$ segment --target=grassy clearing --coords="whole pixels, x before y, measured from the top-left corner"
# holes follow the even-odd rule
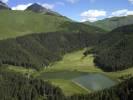
[[[74,52],[67,54],[64,56],[62,61],[57,62],[54,64],[50,66],[46,69],[42,70],[45,72],[49,72],[64,71],[72,71],[87,72],[102,72],[102,70],[96,67],[93,62],[94,58],[93,55],[90,55],[84,58],[83,55],[84,50],[82,50],[80,51]]]
[[[118,79],[118,81],[120,77],[123,76],[129,75],[129,74],[133,76],[133,68],[131,68],[124,70],[115,72],[111,72],[105,73],[107,75],[115,79]]]
[[[32,69],[28,68],[30,69],[23,68],[25,67],[15,66],[11,66],[11,65],[7,67],[7,71],[8,70],[15,72],[20,73],[24,75],[28,75],[26,74],[32,75],[37,72],[35,71],[37,70]]]

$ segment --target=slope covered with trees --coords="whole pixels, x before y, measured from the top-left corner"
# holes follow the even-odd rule
[[[3,100],[64,100],[65,98],[65,97],[62,92],[59,88],[51,85],[50,83],[42,81],[42,80],[35,79],[29,78],[27,78],[23,76],[18,73],[14,73],[9,71],[3,71],[5,70],[1,71],[0,72],[0,99]]]
[[[103,69],[107,71],[112,71],[121,70],[131,67],[133,67],[133,25],[129,25],[121,27],[120,27],[114,30],[108,34],[103,37],[102,38],[100,41],[101,42],[99,46],[95,48],[96,52],[95,61],[95,63]]]
[[[80,28],[80,24],[74,24],[76,25],[75,30],[77,26],[78,28],[76,33],[76,31],[70,32],[72,33],[62,32],[44,33],[28,35],[12,39],[2,40],[0,42],[0,63],[3,64],[9,64],[14,65],[27,67],[31,67],[37,69],[41,68],[42,67],[47,66],[51,63],[58,60],[61,60],[62,57],[65,53],[70,52],[81,49],[85,47],[97,44],[98,40],[100,34],[96,31],[97,32],[93,31],[92,33],[86,33],[83,31],[82,30],[82,25]],[[72,27],[71,26],[67,27],[68,29],[73,28],[73,24]],[[81,27],[81,31],[80,29]],[[79,31],[81,32],[78,32]]]

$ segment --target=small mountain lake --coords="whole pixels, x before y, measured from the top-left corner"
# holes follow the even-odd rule
[[[39,78],[47,80],[53,80],[57,79],[62,80],[60,79],[64,80],[68,80],[73,82],[83,88],[94,91],[100,90],[111,87],[112,86],[116,84],[118,82],[113,81],[112,79],[105,75],[98,73],[89,73],[74,71],[62,71],[58,72],[48,72],[42,73],[39,77]]]
[[[77,84],[87,89],[94,91],[100,90],[111,87],[112,86],[116,84],[116,82],[104,75],[100,74],[92,74],[94,73],[86,75],[73,79],[72,81]]]

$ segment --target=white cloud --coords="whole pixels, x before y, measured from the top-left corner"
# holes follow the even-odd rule
[[[104,17],[108,14],[105,13],[107,12],[103,10],[90,10],[86,11],[80,14],[82,15],[79,16],[83,17],[82,21],[89,21],[93,22],[98,20],[99,17]]]
[[[80,0],[67,0],[65,1],[69,2],[73,4],[79,1]]]
[[[29,6],[33,4],[34,3],[29,3],[27,4],[20,4],[14,7],[11,8],[14,10],[24,10]],[[45,3],[43,4],[37,3],[48,9],[53,9],[54,8],[54,4],[49,4]]]
[[[5,3],[6,3],[10,0],[0,0],[1,1]]]
[[[49,4],[45,3],[43,4],[39,4],[48,9],[52,9],[56,6],[53,4]]]
[[[133,0],[127,0],[132,4],[133,4]]]
[[[27,4],[21,4],[11,8],[14,10],[24,10],[29,6],[33,4],[31,3]]]
[[[112,12],[111,17],[117,16],[118,17],[124,16],[133,15],[133,11],[131,11],[127,9],[122,9],[124,10],[120,10]]]

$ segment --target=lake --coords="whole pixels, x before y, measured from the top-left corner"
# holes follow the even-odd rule
[[[76,83],[77,84],[78,84],[83,87],[93,91],[101,90],[107,88],[108,88],[116,84],[117,83],[108,77],[104,75],[100,74],[96,74],[92,73],[92,74],[85,75],[74,79],[72,81]]]

